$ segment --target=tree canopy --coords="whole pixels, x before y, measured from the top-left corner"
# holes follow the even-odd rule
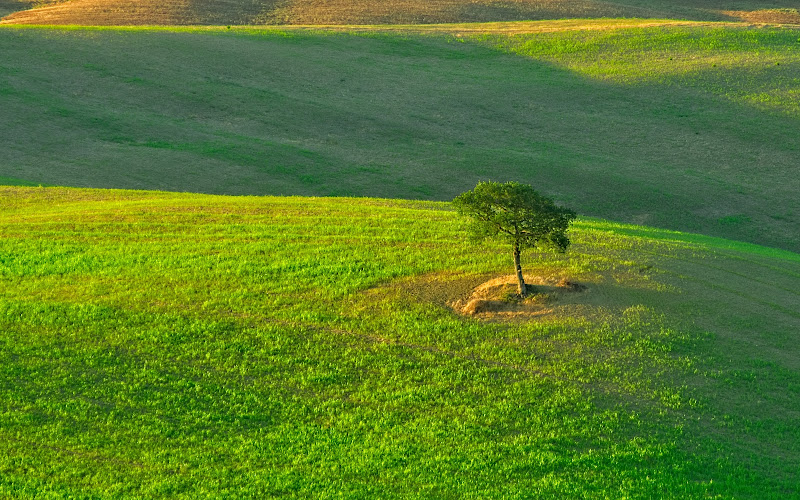
[[[473,190],[462,193],[453,200],[453,204],[459,214],[471,217],[471,234],[477,241],[486,238],[500,238],[512,244],[515,267],[519,283],[519,293],[524,296],[526,291],[520,264],[520,252],[524,249],[550,245],[563,253],[571,243],[566,233],[570,224],[576,217],[575,211],[557,206],[552,199],[542,196],[529,185],[513,182],[502,183],[492,182],[479,182]]]

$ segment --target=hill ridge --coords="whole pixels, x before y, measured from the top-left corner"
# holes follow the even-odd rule
[[[569,18],[665,18],[710,21],[739,21],[776,24],[800,24],[800,3],[794,1],[738,4],[739,10],[731,10],[729,4],[718,0],[707,0],[700,3],[678,3],[661,0],[638,0],[622,2],[551,0],[547,1],[525,0],[501,1],[491,0],[440,0],[436,1],[408,0],[389,2],[378,0],[202,0],[65,0],[45,0],[37,3],[14,0],[0,0],[0,16],[6,14],[0,24],[148,25],[276,25],[418,24],[562,19]]]

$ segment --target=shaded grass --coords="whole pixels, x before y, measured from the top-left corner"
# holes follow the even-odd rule
[[[797,292],[800,258],[795,254],[672,232],[586,220],[578,222],[568,255],[526,255],[526,272],[565,276],[589,285],[589,301],[532,323],[489,323],[465,319],[418,293],[434,283],[445,290],[449,280],[508,272],[510,259],[503,246],[468,247],[460,221],[443,204],[372,199],[269,198],[43,188],[1,188],[0,197],[0,406],[0,491],[7,494],[168,497],[289,495],[415,497],[444,496],[516,497],[543,496],[781,498],[799,494],[800,437],[794,424],[798,413]]]
[[[37,186],[38,184],[27,181],[23,179],[12,178],[8,177],[0,177],[0,184],[4,185],[13,186]]]
[[[720,236],[798,250],[797,162],[799,45],[795,30],[689,27],[607,30],[609,21],[601,21],[604,30],[474,36],[474,26],[461,34],[336,33],[293,29],[32,29],[2,28],[0,35],[6,56],[0,66],[2,176],[53,185],[159,189],[234,194],[358,195],[446,200],[486,179],[525,181],[583,214]],[[557,29],[575,30],[571,22],[553,24]]]

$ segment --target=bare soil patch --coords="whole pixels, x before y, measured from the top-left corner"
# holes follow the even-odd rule
[[[650,304],[662,299],[669,290],[640,270],[626,270],[621,268],[613,271],[584,274],[576,276],[564,271],[546,269],[534,270],[524,276],[528,289],[528,295],[523,299],[518,294],[516,276],[491,274],[477,275],[466,275],[454,272],[440,272],[399,280],[388,286],[375,287],[371,292],[377,295],[385,296],[387,289],[410,297],[419,302],[433,304],[448,309],[463,317],[492,321],[507,322],[570,319],[575,320],[591,320],[617,314],[634,304]]]
[[[469,296],[452,301],[449,305],[459,314],[487,319],[531,318],[552,313],[555,306],[560,304],[575,303],[579,295],[590,293],[590,288],[585,284],[563,277],[524,276],[527,286],[527,296],[523,297],[519,296],[516,275],[506,275],[489,280],[475,287]]]

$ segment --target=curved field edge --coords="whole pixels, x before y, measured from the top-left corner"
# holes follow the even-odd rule
[[[527,254],[523,265],[530,274],[568,277],[590,287],[582,303],[563,305],[535,322],[489,322],[456,316],[446,304],[465,284],[508,272],[510,257],[502,245],[469,246],[461,223],[446,204],[385,199],[244,197],[80,189],[3,187],[0,196],[0,492],[13,495],[183,497],[277,495],[419,497],[448,495],[515,498],[533,495],[662,497],[781,498],[798,494],[800,374],[795,336],[800,322],[796,309],[800,262],[797,254],[691,235],[585,219],[576,224],[568,254]]]
[[[277,33],[298,31],[323,32],[348,32],[406,33],[410,34],[433,33],[458,34],[474,33],[483,34],[519,34],[582,30],[602,30],[636,28],[689,26],[694,27],[754,27],[749,23],[734,21],[701,21],[647,18],[578,18],[568,19],[529,21],[479,22],[415,24],[333,24],[263,25],[233,25],[229,26],[207,25],[112,25],[74,24],[65,25],[31,24],[12,25],[1,23],[7,29],[118,31],[145,32],[149,31],[160,32],[233,32]]]

